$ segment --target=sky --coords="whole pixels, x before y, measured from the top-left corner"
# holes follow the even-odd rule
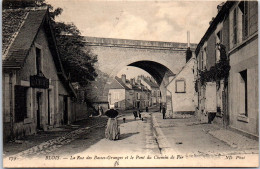
[[[113,0],[108,1],[92,0],[46,0],[55,7],[60,7],[64,10],[60,16],[56,18],[56,21],[61,21],[67,23],[74,23],[78,28],[83,36],[128,39],[157,41],[176,42],[180,42],[187,43],[187,31],[190,31],[190,43],[198,43],[206,31],[212,18],[216,16],[217,12],[217,5],[223,1],[183,1],[165,0],[161,1],[149,0],[144,1],[123,0],[119,1]],[[132,69],[134,72],[138,68],[127,67],[117,75],[121,76],[122,73],[130,73]],[[133,72],[130,76],[137,73]]]

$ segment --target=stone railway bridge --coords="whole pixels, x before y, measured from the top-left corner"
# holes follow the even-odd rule
[[[166,102],[166,90],[165,86],[169,83],[169,77],[173,76],[179,72],[186,62],[186,57],[187,43],[166,42],[154,41],[131,40],[121,39],[104,38],[90,37],[85,37],[86,42],[86,46],[89,46],[92,50],[93,53],[97,55],[98,59],[97,68],[102,72],[109,76],[107,79],[103,79],[105,84],[101,85],[100,83],[98,86],[103,86],[103,89],[100,89],[103,97],[107,97],[108,93],[107,87],[111,80],[111,79],[115,77],[119,71],[123,69],[126,66],[132,66],[140,68],[144,70],[150,74],[157,82],[159,84],[162,95],[162,102]],[[190,48],[192,52],[194,52],[197,44],[190,44]]]

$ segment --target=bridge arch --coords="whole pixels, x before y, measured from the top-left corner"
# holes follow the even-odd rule
[[[85,37],[86,41],[86,46],[90,47],[93,53],[97,55],[98,59],[97,68],[103,73],[107,75],[107,79],[103,79],[104,85],[101,85],[96,82],[102,89],[99,90],[99,95],[102,90],[102,98],[107,97],[108,91],[108,87],[113,78],[126,66],[132,66],[140,68],[144,70],[150,74],[157,82],[160,88],[162,95],[162,101],[165,102],[166,100],[166,86],[169,81],[169,76],[173,76],[173,75],[178,73],[186,63],[186,59],[187,43],[166,42],[150,41],[133,40],[119,39],[105,38],[89,37]],[[190,44],[190,49],[194,52],[196,44]]]
[[[133,58],[126,60],[114,66],[114,68],[110,75],[110,77],[115,77],[119,71],[121,71],[124,67],[129,66],[131,66],[139,68],[147,72],[155,79],[159,86],[160,85],[161,85],[165,76],[166,75],[171,76],[176,75],[169,69],[169,65],[166,64],[169,64],[164,62],[166,61],[156,61],[153,59],[144,58],[147,59],[148,60],[141,60],[143,59],[137,60],[136,58]],[[139,58],[143,58],[144,57],[137,57]]]

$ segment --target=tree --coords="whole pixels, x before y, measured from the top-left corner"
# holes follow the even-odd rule
[[[3,9],[16,8],[34,7],[38,7],[47,6],[50,11],[51,22],[54,29],[57,42],[58,49],[60,53],[62,63],[65,70],[71,81],[72,82],[79,82],[80,86],[85,86],[91,81],[95,80],[97,74],[95,70],[94,65],[97,61],[97,56],[92,53],[90,49],[85,46],[84,37],[82,37],[80,32],[74,24],[66,24],[63,22],[56,22],[54,18],[62,13],[62,8],[58,8],[54,9],[51,5],[46,3],[45,0],[3,0]]]

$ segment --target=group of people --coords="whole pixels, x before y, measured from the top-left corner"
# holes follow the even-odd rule
[[[139,110],[137,111],[139,112],[135,111],[133,113],[135,119],[136,121],[136,119],[139,115],[140,120],[141,118],[141,110]]]

